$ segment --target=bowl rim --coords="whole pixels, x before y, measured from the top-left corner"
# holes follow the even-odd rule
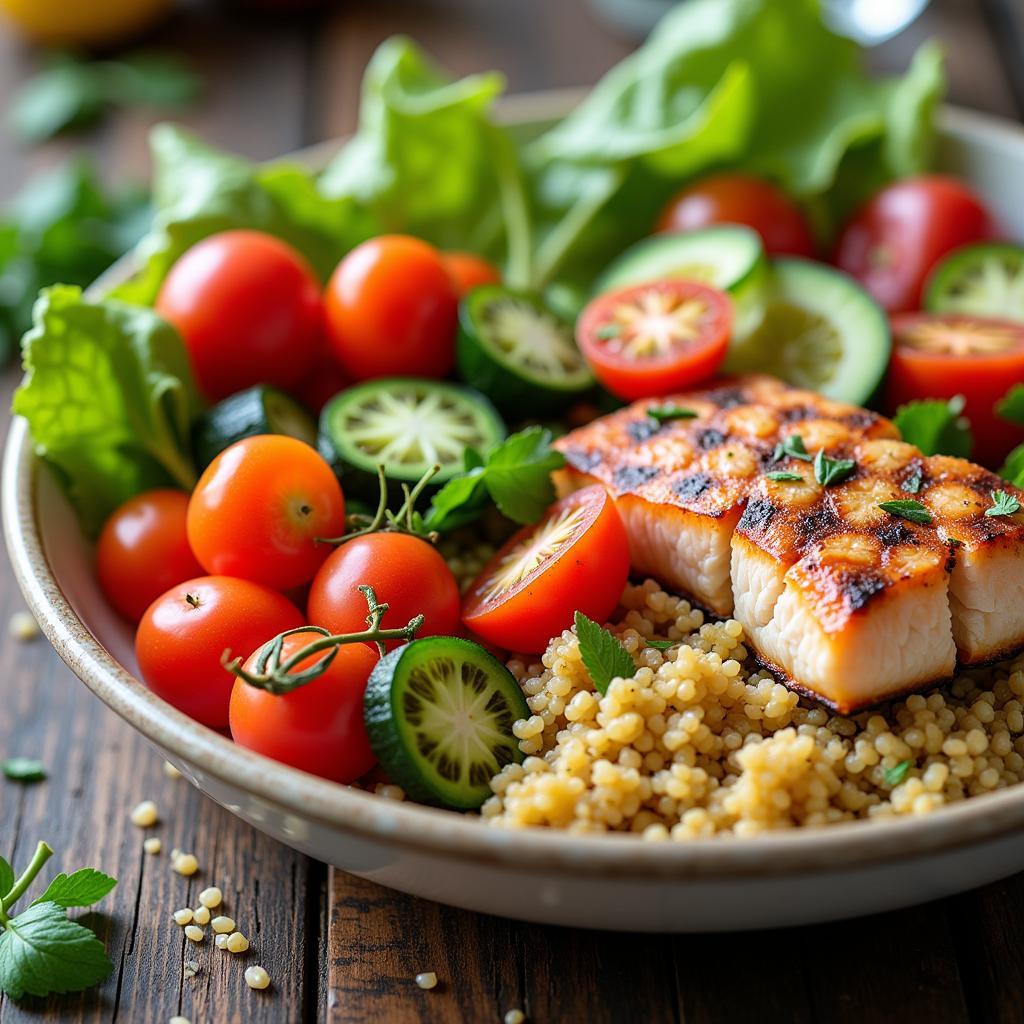
[[[404,801],[396,802],[357,788],[325,781],[241,748],[224,735],[198,724],[156,696],[108,653],[66,598],[45,552],[39,524],[38,479],[41,463],[34,451],[25,420],[15,416],[6,442],[0,492],[5,538],[14,573],[29,607],[58,654],[93,693],[158,747],[174,753],[197,770],[301,820],[313,820],[324,828],[418,853],[515,869],[600,878],[731,880],[880,865],[902,857],[922,856],[998,839],[1024,826],[1024,784],[943,807],[925,816],[839,823],[819,828],[804,827],[750,837],[724,837],[648,843],[631,834],[575,835],[552,829],[509,829],[489,827],[475,817]],[[997,117],[945,106],[940,117],[941,132],[967,142],[987,141],[1024,147],[1024,129]],[[511,96],[500,109],[506,123],[530,123],[567,111],[581,94],[577,89]],[[297,157],[315,167],[341,143],[338,139],[303,151]],[[104,276],[107,282],[129,271],[124,259]]]

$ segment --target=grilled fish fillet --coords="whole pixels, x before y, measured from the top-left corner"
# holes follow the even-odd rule
[[[765,664],[796,687],[845,712],[951,676],[957,663],[976,664],[1024,647],[1024,515],[986,517],[996,488],[1024,497],[992,474],[963,460],[926,456],[900,440],[894,424],[874,413],[830,401],[765,377],[743,377],[700,391],[637,403],[570,433],[557,443],[568,461],[558,480],[562,493],[597,482],[614,496],[629,533],[633,568],[683,592],[718,616],[733,614],[744,626],[752,649]],[[808,457],[799,458],[801,442],[809,457],[822,448],[831,459],[852,459],[854,470],[840,483],[823,488]],[[901,519],[878,507],[883,501],[920,500],[933,520],[926,524]],[[664,420],[666,408],[693,415]],[[787,438],[792,455],[776,450]]]

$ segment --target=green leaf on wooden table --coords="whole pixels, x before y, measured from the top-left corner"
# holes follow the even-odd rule
[[[43,894],[33,901],[33,905],[49,901],[66,908],[91,906],[100,900],[116,886],[116,879],[92,868],[82,868],[69,875],[62,872],[55,876]]]
[[[13,757],[0,762],[0,772],[9,780],[26,783],[44,780],[48,776],[45,767],[39,760],[22,757]]]
[[[13,869],[7,860],[0,856],[0,899],[2,899],[10,890],[15,881],[15,877]]]
[[[963,396],[957,396],[947,401],[932,399],[911,402],[900,407],[893,419],[904,440],[920,449],[927,456],[940,454],[966,458],[970,455],[972,440],[969,423],[962,415],[965,403]]]
[[[0,934],[0,989],[14,1000],[26,995],[41,996],[80,990],[96,984],[111,972],[112,966],[103,945],[92,931],[68,919],[65,910],[53,902],[45,902],[32,906],[21,914],[0,922],[4,930]]]
[[[580,655],[598,693],[605,695],[613,678],[631,678],[637,671],[632,657],[613,634],[577,610],[575,614],[575,626],[579,643]]]

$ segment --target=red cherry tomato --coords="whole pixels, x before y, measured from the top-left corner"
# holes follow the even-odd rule
[[[187,523],[189,541],[198,560],[208,573],[242,577],[282,590],[309,582],[332,549],[318,539],[343,535],[345,524],[345,504],[342,490],[330,466],[317,451],[304,442],[282,435],[260,435],[240,440],[219,454],[203,473],[189,503]]]
[[[455,635],[459,632],[460,598],[458,585],[446,562],[428,542],[417,537],[399,533],[374,533],[343,543],[324,563],[312,582],[307,607],[309,621],[337,633],[356,632],[366,628],[367,602],[358,588],[361,583],[372,586],[379,601],[390,605],[382,623],[385,628],[400,628],[418,614],[424,614],[425,621],[416,636]]]
[[[211,400],[218,400],[234,392],[264,382],[290,391],[306,377],[313,363],[322,329],[322,306],[319,283],[305,259],[284,242],[258,231],[236,230],[213,235],[194,245],[174,264],[161,287],[155,309],[179,330],[184,340],[200,390]]]
[[[367,734],[363,717],[363,696],[368,678],[377,661],[377,656],[368,645],[358,643],[341,646],[322,675],[286,694],[274,695],[239,679],[235,681],[230,700],[230,727],[233,739],[241,746],[315,775],[341,783],[351,783],[366,773],[376,762]],[[320,638],[320,633],[311,630],[284,637],[281,660],[288,659],[310,642]],[[322,654],[303,659],[294,671],[308,668],[326,655]],[[254,672],[258,650],[247,661],[245,669]]]
[[[477,287],[487,284],[497,284],[501,282],[501,273],[492,263],[472,253],[459,251],[445,251],[440,254],[443,265],[454,282],[458,296],[463,296]]]
[[[354,248],[338,265],[328,285],[325,297],[328,338],[344,371],[356,381],[388,376],[447,377],[454,365],[458,294],[437,250],[424,241],[408,236],[393,235],[377,237]]]
[[[971,189],[955,179],[935,175],[904,179],[881,190],[858,212],[844,230],[837,245],[835,263],[858,280],[889,313],[919,309],[924,284],[932,268],[949,252],[964,245],[997,237],[997,229],[987,209]]]
[[[931,398],[947,399],[961,394],[965,399],[964,414],[970,422],[974,442],[972,458],[996,469],[1011,449],[1024,441],[1024,430],[999,417],[994,407],[1015,382],[1024,381],[1024,325],[959,314],[898,314],[892,318],[894,344],[887,381],[887,400],[890,413],[911,400]]]
[[[749,226],[760,234],[768,254],[814,257],[817,247],[807,221],[797,205],[778,187],[761,179],[740,174],[719,174],[701,180],[679,193],[664,209],[656,225],[658,231],[694,230],[714,224],[733,223]]]
[[[156,694],[202,724],[221,729],[228,724],[228,710],[234,677],[222,667],[224,651],[244,658],[279,633],[304,625],[300,611],[281,594],[251,581],[220,576],[206,576],[184,582],[168,590],[149,607],[141,620],[134,643],[141,676]]]
[[[726,356],[733,320],[731,301],[719,290],[688,280],[663,280],[617,290],[597,296],[585,307],[576,325],[577,344],[601,383],[612,393],[626,400],[663,395],[695,385],[713,375]]]
[[[170,489],[158,489],[135,496],[124,503],[108,518],[99,536],[96,555],[98,580],[107,599],[127,619],[137,623],[150,603],[175,584],[202,574],[203,570],[189,546],[186,529],[186,518],[189,496],[183,492]]]
[[[507,542],[467,590],[462,622],[473,632],[503,649],[533,653],[544,651],[552,637],[572,626],[576,610],[599,622],[605,622],[617,606],[629,576],[629,550],[626,531],[613,501],[602,486],[583,488],[554,504],[539,523],[523,528]]]

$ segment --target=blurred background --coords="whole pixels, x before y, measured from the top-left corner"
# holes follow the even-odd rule
[[[12,357],[37,288],[54,280],[86,284],[136,239],[146,225],[147,133],[154,121],[173,117],[215,143],[254,159],[268,158],[351,131],[356,121],[359,81],[367,60],[380,41],[397,30],[413,35],[455,76],[493,67],[505,70],[510,92],[589,84],[634,47],[670,0],[341,0],[0,0],[0,356]],[[1024,112],[1024,46],[1020,0],[919,0],[828,0],[835,27],[875,44],[869,58],[878,70],[901,70],[921,40],[934,35],[946,41],[953,101],[1017,118]]]

